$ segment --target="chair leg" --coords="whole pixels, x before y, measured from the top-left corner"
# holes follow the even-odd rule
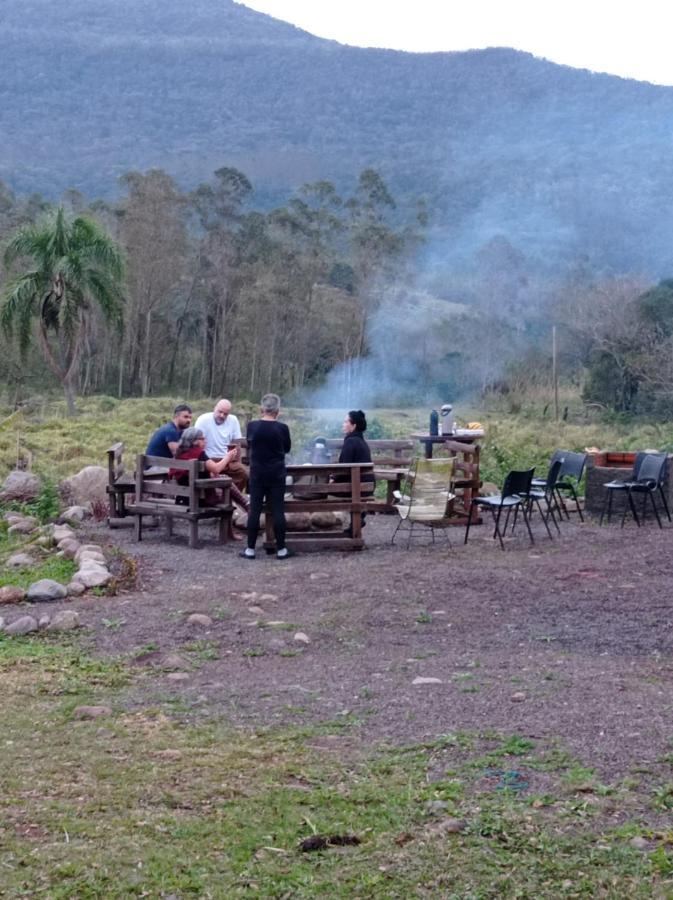
[[[467,544],[468,540],[471,523],[472,519],[472,515],[473,501],[472,501],[467,512],[467,520],[465,533],[464,540],[464,544]]]
[[[142,515],[136,513],[135,520],[135,540],[139,543],[142,539]]]
[[[561,510],[557,503],[553,491],[550,498],[545,498],[547,502],[548,519],[550,516],[558,534],[561,535],[561,530],[554,511],[555,506],[560,520],[562,516]]]
[[[559,487],[555,487],[554,492],[555,501],[557,509],[559,513],[559,517],[563,518],[564,515],[566,519],[569,520],[569,513],[566,506],[563,496]]]
[[[664,509],[666,513],[669,522],[671,522],[671,516],[669,510],[668,504],[666,499],[665,494],[661,485],[659,485],[659,490]]]
[[[627,489],[627,502],[625,502],[624,509],[621,522],[621,527],[624,527],[627,509],[630,509],[636,523],[637,527],[640,527],[640,523],[631,490]]]
[[[191,549],[195,549],[199,548],[198,525],[199,525],[198,520],[189,520],[189,546]]]
[[[663,527],[656,505],[654,497],[654,491],[647,491],[646,497],[648,493],[652,504],[652,507],[660,529],[663,529]]]
[[[543,511],[539,500],[536,499],[535,502],[536,503],[550,540],[553,540],[553,536],[549,527],[548,522],[548,516],[545,516],[544,511]]]
[[[584,522],[583,514],[579,503],[579,499],[577,494],[573,485],[570,485],[570,490],[572,494],[573,499],[576,505],[578,514],[580,521]]]
[[[511,506],[507,512],[504,529],[504,532],[506,535],[508,526],[511,510]],[[513,535],[516,524],[517,508],[515,507],[513,522],[512,527],[512,533]]]
[[[502,506],[500,506],[495,520],[495,531],[494,538],[497,534],[502,551],[505,549],[503,539],[499,527],[500,518],[502,510]]]
[[[526,511],[525,504],[522,504],[522,514],[529,536],[530,541],[533,546],[535,542],[532,531],[530,525],[530,521]],[[551,539],[551,532],[549,532],[550,537]],[[541,514],[543,512],[540,510]],[[548,532],[550,530],[547,528]]]
[[[400,517],[399,518],[398,523],[395,529],[391,538],[391,545],[394,545],[396,536],[404,520]]]

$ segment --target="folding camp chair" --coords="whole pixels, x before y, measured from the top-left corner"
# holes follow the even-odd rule
[[[429,460],[418,458],[412,465],[407,479],[408,503],[403,502],[395,507],[400,518],[391,539],[393,545],[400,529],[408,529],[407,542],[408,549],[417,526],[430,528],[431,542],[435,544],[435,530],[443,531],[450,545],[447,529],[451,523],[449,512],[449,503],[455,497],[451,491],[454,463],[453,458],[441,458]]]

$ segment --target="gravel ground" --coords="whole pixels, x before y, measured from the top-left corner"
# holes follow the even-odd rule
[[[394,518],[371,516],[366,531],[367,549],[359,553],[308,553],[283,562],[263,554],[252,563],[237,558],[241,544],[216,546],[215,529],[203,528],[205,548],[191,552],[180,529],[169,543],[159,531],[148,531],[145,541],[136,545],[129,530],[87,529],[90,537],[137,559],[137,586],[112,597],[78,598],[68,605],[78,610],[98,654],[124,654],[153,676],[133,681],[128,704],[167,703],[186,713],[216,714],[236,725],[263,726],[343,721],[347,741],[396,744],[431,740],[446,732],[496,730],[550,741],[558,737],[580,760],[614,779],[671,751],[673,647],[670,549],[673,529],[564,524],[562,537],[550,543],[537,524],[538,539],[532,548],[522,531],[508,541],[505,553],[492,541],[487,527],[475,528],[465,548],[462,529],[451,529],[452,546],[390,547]],[[187,618],[196,612],[212,617],[212,624],[190,624]],[[439,682],[413,684],[418,676]],[[55,612],[55,603],[37,610]]]

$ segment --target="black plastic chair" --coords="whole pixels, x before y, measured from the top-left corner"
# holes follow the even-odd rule
[[[612,505],[613,497],[615,492],[628,491],[628,484],[633,483],[638,481],[641,466],[648,454],[643,451],[636,453],[630,478],[620,481],[607,482],[603,487],[607,490],[599,523],[601,526],[606,512],[609,525],[612,509]]]
[[[640,524],[634,501],[634,494],[643,494],[643,504],[642,515],[644,520],[648,495],[659,526],[663,528],[656,504],[654,495],[658,490],[662,501],[663,507],[670,523],[671,518],[663,487],[666,474],[667,454],[647,454],[640,466],[637,480],[630,482],[626,482],[627,502],[624,507],[621,525],[624,526],[627,510],[630,509],[639,528]]]
[[[532,511],[533,502],[537,504],[550,539],[552,535],[547,522],[550,517],[556,529],[560,535],[560,528],[554,512],[555,507],[561,518],[561,510],[556,493],[559,475],[563,465],[563,459],[557,458],[551,465],[542,490],[532,487],[529,493],[528,513]],[[541,501],[545,502],[547,510],[546,517],[541,505]]]
[[[531,530],[528,511],[529,497],[534,470],[533,468],[525,471],[510,471],[505,479],[501,494],[494,496],[473,498],[469,508],[464,543],[466,544],[468,540],[472,517],[472,510],[474,506],[487,508],[491,511],[495,525],[493,539],[498,537],[501,548],[505,550],[500,525],[502,511],[506,510],[505,532],[510,513],[513,509],[517,512],[521,510],[531,543],[534,544],[534,538]]]
[[[563,493],[568,493],[575,503],[580,520],[585,521],[580,505],[577,490],[582,479],[587,458],[587,454],[564,450],[556,450],[550,459],[550,469],[558,459],[562,463],[557,482],[555,492],[559,502],[559,507],[568,520],[569,514],[564,501]],[[533,478],[533,488],[544,489],[547,479],[539,478]]]

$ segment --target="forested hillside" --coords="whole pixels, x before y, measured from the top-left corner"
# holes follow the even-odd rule
[[[316,38],[228,0],[96,0],[64,0],[59,5],[47,0],[1,1],[0,178],[21,194],[39,190],[52,197],[69,187],[109,197],[119,192],[118,177],[126,171],[162,167],[190,188],[224,164],[242,169],[253,183],[257,205],[269,208],[305,182],[329,178],[343,191],[361,169],[373,165],[383,174],[401,203],[425,194],[433,213],[428,260],[455,263],[498,234],[504,235],[537,264],[554,268],[581,253],[600,268],[665,275],[670,263],[671,230],[665,204],[673,189],[670,137],[673,126],[673,90],[562,67],[510,50],[417,54],[350,48]]]

